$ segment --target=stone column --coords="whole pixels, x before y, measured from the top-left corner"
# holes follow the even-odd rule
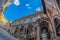
[[[51,40],[55,39],[54,38],[54,34],[52,26],[49,21],[49,26],[50,36]]]
[[[24,30],[24,38],[26,38],[27,34],[27,27],[25,25]]]
[[[40,34],[40,29],[41,28],[37,27],[37,40],[40,40],[40,35],[39,32]]]

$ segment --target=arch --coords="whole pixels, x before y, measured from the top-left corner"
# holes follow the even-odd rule
[[[40,28],[42,28],[42,26],[45,27],[49,26],[49,23],[46,21],[42,21],[40,24]]]
[[[24,26],[21,26],[20,30],[21,34],[22,32],[23,34]]]
[[[24,27],[26,26],[22,25],[21,26],[19,29],[20,32],[19,33],[20,36],[19,36],[21,39],[22,40],[24,39]]]
[[[45,21],[42,21],[40,24],[41,36],[41,38],[39,39],[45,40],[50,39],[50,34],[49,30],[50,32],[49,27],[49,23]]]
[[[15,34],[16,34],[18,30],[18,25],[15,29]]]
[[[27,34],[31,33],[33,29],[33,25],[31,24],[29,24],[27,28]]]
[[[59,38],[60,34],[60,19],[56,18],[55,17],[54,21],[56,32],[56,34]]]
[[[27,28],[27,34],[31,33],[33,29],[33,25],[31,24],[29,24]]]
[[[55,18],[60,19],[60,15],[54,15],[53,18],[55,19],[57,19]]]
[[[29,24],[27,28],[27,38],[26,36],[27,40],[34,40],[33,33],[32,35],[33,31],[33,25],[31,24]]]

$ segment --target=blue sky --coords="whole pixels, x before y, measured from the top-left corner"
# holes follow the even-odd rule
[[[36,12],[44,10],[43,9],[42,5],[41,0],[14,0],[16,1],[12,2],[12,4],[10,4],[4,13],[5,17],[9,20],[7,21],[13,21],[19,18],[21,18],[27,16],[31,14],[34,14]]]

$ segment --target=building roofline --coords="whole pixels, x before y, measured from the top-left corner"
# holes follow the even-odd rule
[[[17,21],[25,19],[31,17],[38,15],[36,14],[45,13],[42,11],[40,11],[33,14],[31,14],[27,16],[20,18],[19,18],[12,22],[13,23]]]

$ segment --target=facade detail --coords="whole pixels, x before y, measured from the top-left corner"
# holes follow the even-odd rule
[[[0,1],[1,5],[0,3],[1,7],[0,5],[0,24],[2,24],[6,26],[7,31],[11,33],[11,35],[13,35],[15,37],[20,39],[21,40],[21,39],[26,40],[53,40],[57,38],[58,37],[60,37],[60,1],[58,0],[44,0],[44,3],[46,4],[44,4],[46,8],[45,10],[46,12],[45,14],[44,11],[36,12],[35,14],[24,17],[20,19],[18,19],[11,23],[9,22],[8,21],[4,16],[4,12],[8,6],[12,1],[13,0],[5,0],[5,1],[1,3]]]
[[[24,39],[31,40],[45,40],[43,39],[47,40],[48,39],[53,40],[57,37],[60,37],[60,30],[59,32],[60,28],[60,4],[59,5],[58,2],[58,0],[44,0],[45,5],[46,9],[46,13],[48,14],[46,14],[43,12],[38,12],[32,15],[30,15],[26,17],[19,19],[15,20],[13,23],[12,22],[10,26],[12,26],[10,28],[11,34],[16,35],[14,36],[20,38],[18,39],[22,39],[26,40]],[[60,1],[59,2],[60,3]]]

